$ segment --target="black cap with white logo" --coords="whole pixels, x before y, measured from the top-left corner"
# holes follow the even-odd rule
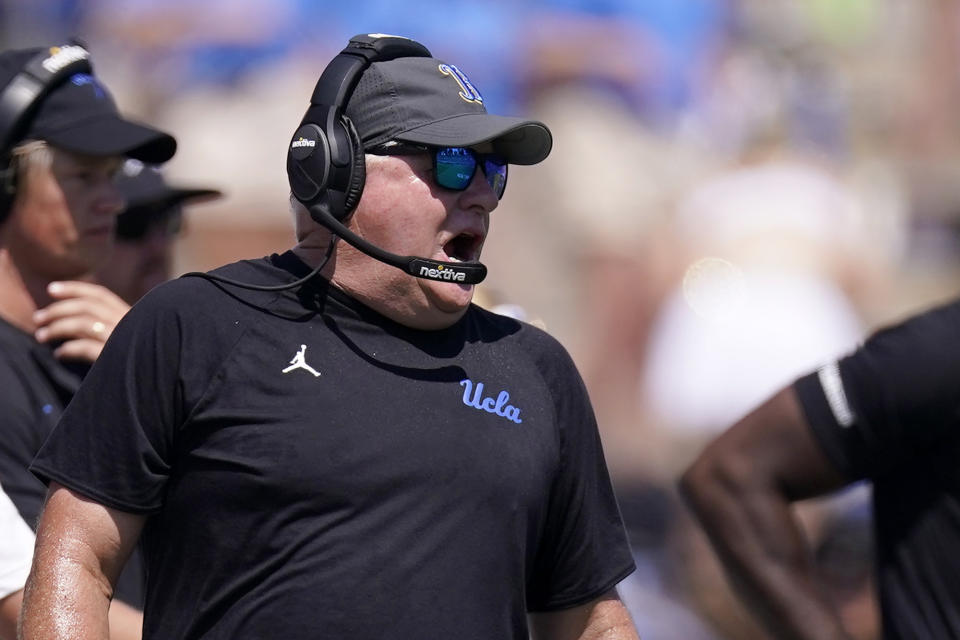
[[[31,111],[6,143],[8,148],[20,140],[37,139],[71,152],[96,156],[120,155],[152,163],[160,163],[169,160],[175,154],[176,142],[172,135],[122,117],[109,91],[92,73],[78,72],[71,75],[51,88],[37,99],[39,103],[30,106]],[[67,46],[13,50],[0,52],[0,91],[4,90],[22,76],[29,63],[44,53],[50,53],[44,62],[54,63],[71,51]],[[73,47],[78,51],[87,52],[81,47]]]

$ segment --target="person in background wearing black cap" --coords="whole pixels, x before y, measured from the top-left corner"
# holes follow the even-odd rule
[[[297,244],[285,254],[247,260],[159,285],[124,316],[31,469],[51,484],[38,532],[36,558],[23,602],[22,633],[28,639],[70,637],[51,630],[54,621],[101,639],[107,604],[101,585],[111,584],[130,549],[142,540],[148,565],[144,638],[455,638],[462,640],[638,638],[615,586],[635,568],[606,468],[590,400],[569,355],[553,338],[533,326],[471,305],[474,286],[486,272],[478,260],[506,181],[508,163],[533,165],[548,157],[552,136],[543,123],[488,114],[479,92],[460,68],[434,58],[421,44],[391,35],[356,36],[323,72],[303,121],[291,139],[287,164]]]
[[[119,176],[118,185],[127,202],[127,207],[118,218],[116,230],[116,243],[110,257],[95,273],[95,281],[104,285],[131,305],[153,288],[171,278],[174,241],[183,228],[183,206],[206,202],[222,197],[221,191],[210,188],[171,184],[165,179],[160,167],[145,165],[135,160],[127,160]]]
[[[159,167],[147,165],[137,160],[127,159],[116,179],[117,186],[127,205],[117,219],[115,230],[115,243],[107,258],[87,280],[57,281],[51,293],[54,302],[33,314],[38,326],[36,336],[44,342],[58,345],[54,352],[59,360],[94,362],[116,325],[134,303],[154,287],[171,278],[174,242],[183,225],[183,205],[216,199],[222,195],[219,190],[169,185]],[[91,321],[98,330],[90,331]]]
[[[28,471],[29,464],[68,403],[86,370],[86,366],[61,363],[55,356],[53,347],[37,341],[38,323],[34,314],[52,301],[51,283],[90,275],[108,255],[113,242],[115,218],[125,204],[113,180],[125,156],[152,162],[164,162],[175,153],[176,141],[167,134],[123,118],[106,88],[92,73],[88,52],[78,44],[69,46],[5,51],[0,54],[0,177],[0,410],[4,416],[0,430],[0,481],[26,522],[35,527],[44,498],[45,486]],[[134,561],[117,591],[117,598],[138,607],[142,601],[142,579]],[[139,613],[121,603],[111,608],[115,638],[127,627],[131,637],[139,637]],[[85,331],[95,334],[102,328],[91,318]]]

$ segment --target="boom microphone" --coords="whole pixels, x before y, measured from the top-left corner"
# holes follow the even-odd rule
[[[483,281],[487,274],[487,268],[479,262],[460,263],[456,262],[447,262],[412,256],[402,256],[388,252],[374,245],[351,231],[334,217],[323,205],[316,204],[309,207],[311,216],[345,241],[360,251],[380,261],[405,271],[409,274],[419,278],[447,282],[453,282],[465,284],[477,284]]]

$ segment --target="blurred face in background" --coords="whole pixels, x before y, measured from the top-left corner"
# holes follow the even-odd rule
[[[109,254],[113,244],[115,219],[125,204],[114,179],[121,162],[121,157],[97,157],[74,154],[39,143],[29,143],[18,157],[18,180],[16,194],[9,217],[2,226],[3,245],[23,272],[37,275],[48,280],[76,278],[96,269]]]
[[[154,287],[171,278],[174,243],[182,224],[182,210],[178,205],[164,210],[141,210],[125,212],[118,220],[114,249],[109,258],[95,274],[95,280],[108,288],[132,305]]]

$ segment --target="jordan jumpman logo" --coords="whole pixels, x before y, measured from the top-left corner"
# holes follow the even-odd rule
[[[305,362],[305,351],[307,347],[305,344],[302,344],[300,349],[290,362],[290,365],[281,371],[285,374],[297,369],[303,369],[314,375],[316,377],[322,375]]]

